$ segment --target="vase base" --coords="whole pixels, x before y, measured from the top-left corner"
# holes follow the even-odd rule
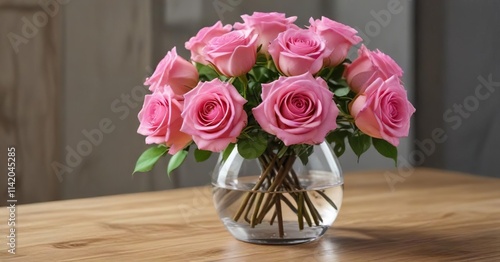
[[[244,242],[256,244],[271,245],[291,245],[305,243],[314,241],[320,238],[328,230],[329,226],[317,226],[309,227],[306,225],[303,230],[299,230],[297,223],[287,222],[284,223],[284,234],[281,238],[277,230],[277,226],[265,225],[259,225],[253,228],[251,226],[240,223],[236,223],[228,217],[222,221],[230,233],[237,239]]]
[[[319,236],[318,238],[302,239],[240,239],[236,239],[246,243],[247,243],[263,245],[293,245],[306,243],[315,241],[319,239]]]

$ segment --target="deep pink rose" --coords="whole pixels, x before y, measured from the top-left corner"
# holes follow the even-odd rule
[[[311,31],[303,29],[289,29],[281,33],[278,36],[269,46],[269,52],[271,55],[277,68],[284,74],[288,76],[300,75],[308,72],[315,75],[322,67],[325,54],[325,41],[318,35]]]
[[[253,34],[250,30],[237,30],[225,34],[221,36],[212,38],[205,47],[205,52],[207,56],[207,61],[211,62],[224,76],[240,76],[249,72],[256,62],[257,52],[256,54],[257,47],[256,45],[257,35]]]
[[[278,35],[280,33],[290,28],[299,29],[293,22],[298,18],[295,16],[286,18],[286,14],[274,12],[267,13],[259,12],[255,12],[250,16],[245,14],[241,16],[244,22],[245,23],[235,23],[234,26],[235,29],[249,29],[253,30],[253,33],[258,34],[257,46],[262,45],[260,52],[267,53],[268,47],[271,41],[275,39]]]
[[[233,26],[227,25],[223,26],[221,22],[219,21],[210,27],[205,27],[200,30],[194,37],[191,37],[189,41],[185,43],[185,48],[191,51],[191,60],[202,64],[207,65],[209,61],[206,61],[206,56],[203,50],[206,45],[212,38],[220,36],[231,31]]]
[[[194,141],[197,145],[199,149],[215,152],[219,152],[223,150],[231,143],[236,143],[239,135],[247,123],[247,115],[243,107],[246,101],[237,91],[235,87],[228,83],[224,83],[217,78],[209,82],[202,82],[194,89],[185,95],[185,106],[182,115],[184,122],[181,131],[192,135]]]
[[[318,144],[323,142],[328,132],[335,129],[337,125],[336,120],[339,111],[333,99],[333,93],[329,90],[326,82],[320,78],[315,79],[309,72],[302,75],[289,77],[281,77],[277,80],[268,84],[262,84],[262,96],[263,102],[257,107],[252,110],[255,118],[262,128],[267,132],[276,136],[283,141],[286,146],[297,144]]]
[[[137,132],[142,135],[146,136],[146,144],[164,144],[170,148],[168,153],[173,155],[183,148],[192,141],[191,136],[180,131],[183,121],[181,114],[183,107],[183,97],[174,94],[168,88],[163,91],[156,90],[153,94],[145,96],[143,107],[138,115],[140,125]]]
[[[321,20],[315,20],[310,17],[310,25],[309,29],[319,35],[325,40],[327,52],[329,55],[325,58],[324,65],[327,66],[336,66],[343,62],[347,55],[350,48],[355,45],[361,42],[362,38],[358,36],[356,30],[348,26],[330,19],[326,17],[322,17]]]
[[[398,65],[392,58],[378,50],[374,51],[369,51],[363,44],[358,52],[358,58],[353,61],[352,64],[348,65],[344,74],[349,85],[354,92],[358,93],[362,93],[366,87],[372,83],[375,79],[380,78],[386,80],[393,76],[402,77],[403,73],[402,69]]]
[[[384,139],[396,147],[399,143],[399,138],[408,136],[410,124],[410,119],[415,109],[408,100],[406,91],[400,82],[397,76],[393,76],[386,80],[378,78],[369,85],[363,93],[359,94],[351,104],[350,109],[352,116],[354,117],[356,126],[367,135],[374,137]]]
[[[157,90],[162,91],[166,88],[170,88],[176,95],[183,95],[196,86],[199,80],[199,74],[195,67],[189,62],[177,55],[176,48],[175,46],[171,51],[168,52],[164,58],[160,61],[151,77],[147,78],[144,84],[146,85],[150,85],[149,90],[153,91]]]

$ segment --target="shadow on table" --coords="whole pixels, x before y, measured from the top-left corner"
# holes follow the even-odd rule
[[[445,260],[457,260],[478,258],[478,256],[487,257],[489,252],[493,252],[497,248],[500,243],[500,236],[497,229],[488,230],[486,227],[480,230],[472,231],[464,229],[457,232],[430,231],[430,229],[408,228],[355,228],[343,227],[341,228],[336,228],[325,235],[318,245],[315,257],[317,261],[322,261],[327,258],[342,258],[342,254],[348,253],[350,259],[354,254],[354,257],[379,259],[397,258],[414,259],[421,259],[425,258],[442,261]]]

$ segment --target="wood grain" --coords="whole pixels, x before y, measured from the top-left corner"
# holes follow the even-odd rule
[[[266,246],[243,243],[232,238],[219,221],[212,205],[210,187],[179,189],[174,190],[32,204],[18,206],[18,253],[14,256],[0,250],[0,260],[19,261],[236,261],[467,261],[500,261],[500,180],[428,169],[419,169],[395,186],[395,191],[391,191],[382,171],[352,173],[345,176],[345,197],[338,220],[322,239],[316,242],[294,246]],[[6,223],[0,223],[0,231],[2,235],[6,234]],[[7,218],[6,208],[1,208],[0,218]]]

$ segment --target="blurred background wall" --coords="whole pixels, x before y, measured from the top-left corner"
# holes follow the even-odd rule
[[[441,1],[386,0],[382,1],[352,0],[273,1],[253,0],[185,0],[143,1],[121,0],[24,1],[2,0],[0,4],[0,124],[0,147],[4,149],[15,145],[17,154],[17,194],[21,203],[166,189],[209,183],[215,156],[207,162],[200,164],[191,159],[169,179],[166,174],[166,161],[161,161],[151,173],[131,175],[137,157],[145,149],[144,138],[136,134],[138,113],[147,90],[141,84],[152,72],[157,62],[174,46],[187,59],[189,55],[183,44],[202,27],[212,25],[218,20],[231,24],[240,20],[240,15],[260,11],[276,11],[299,17],[297,25],[307,25],[309,17],[326,16],[355,27],[360,33],[369,48],[377,48],[393,57],[405,71],[404,82],[417,109],[414,127],[410,137],[403,140],[399,149],[400,172],[407,172],[413,165],[424,165],[493,176],[498,168],[499,141],[497,135],[500,123],[498,112],[500,96],[497,91],[481,102],[473,116],[464,119],[455,133],[456,118],[448,124],[442,118],[447,109],[473,93],[480,75],[500,82],[498,41],[498,18],[493,10],[500,10],[496,1]],[[345,171],[394,168],[392,163],[371,150],[357,163],[353,152],[347,152],[340,160]],[[428,142],[436,128],[442,128],[448,138],[434,146]],[[6,186],[1,186],[0,203],[5,203]],[[6,166],[6,157],[2,157],[2,166]]]
[[[418,1],[416,12],[417,38],[416,44],[417,100],[418,114],[416,118],[416,139],[408,161],[414,165],[421,165],[482,175],[500,177],[500,20],[500,2],[492,0],[474,1],[469,0],[447,1],[428,1]]]

